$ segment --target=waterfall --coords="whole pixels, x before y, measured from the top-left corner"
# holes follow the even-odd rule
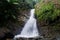
[[[39,37],[39,33],[37,28],[36,19],[35,20],[34,15],[35,9],[31,9],[30,14],[31,14],[29,19],[24,26],[24,27],[21,32],[21,33],[17,35],[16,34],[14,38],[21,38],[19,37],[26,38],[34,38]]]

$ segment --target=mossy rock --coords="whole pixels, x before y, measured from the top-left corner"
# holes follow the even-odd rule
[[[46,21],[46,24],[48,23],[48,25],[52,26],[52,28],[54,28],[55,31],[55,30],[60,28],[60,25],[57,24],[60,24],[59,22],[60,22],[60,21],[57,21],[60,20],[60,1],[59,0],[57,0],[57,2],[55,2],[56,0],[47,1],[47,2],[46,1],[40,1],[40,3],[38,3],[35,5],[35,9],[36,9],[35,14],[37,16],[38,21],[43,22],[43,21]],[[53,26],[52,26],[53,25]]]

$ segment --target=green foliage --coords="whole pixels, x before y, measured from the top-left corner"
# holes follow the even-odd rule
[[[50,19],[48,18],[51,17],[53,8],[53,4],[52,3],[46,4],[43,3],[39,6],[42,8],[39,9],[39,13],[37,15],[40,20]]]
[[[46,21],[46,24],[47,22],[49,26],[50,24],[53,25],[52,27],[57,30],[59,28],[60,30],[60,25],[58,27],[58,25],[59,23],[56,24],[56,21],[60,22],[60,21],[58,21],[60,18],[60,6],[56,6],[59,4],[55,4],[52,2],[42,2],[38,3],[35,7],[36,11],[35,15],[36,14],[39,21],[41,22]],[[58,17],[59,17],[59,18],[58,19]]]
[[[60,16],[60,9],[57,9],[52,2],[49,2],[49,3],[41,3],[41,5],[40,6],[38,5],[39,7],[38,8],[36,7],[36,9],[38,9],[38,10],[36,10],[36,14],[39,20],[54,20],[57,16]],[[39,9],[38,8],[39,8]]]

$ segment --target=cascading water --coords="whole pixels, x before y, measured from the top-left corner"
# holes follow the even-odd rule
[[[20,34],[14,36],[16,37],[13,38],[21,38],[19,37],[26,38],[34,38],[39,37],[39,34],[36,23],[36,18],[35,20],[34,15],[35,9],[31,9],[30,13],[31,13],[29,20],[28,20]]]

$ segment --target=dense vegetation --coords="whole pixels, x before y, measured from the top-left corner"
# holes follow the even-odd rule
[[[46,1],[46,2],[45,1],[40,1],[40,3],[37,4],[35,7],[36,10],[36,14],[39,21],[41,22],[45,22],[45,24],[46,24],[50,26],[55,30],[60,30],[60,21],[59,20],[60,20],[60,3],[59,3],[60,1],[58,0],[56,2],[53,2],[53,1]],[[56,2],[58,2],[56,3]]]

